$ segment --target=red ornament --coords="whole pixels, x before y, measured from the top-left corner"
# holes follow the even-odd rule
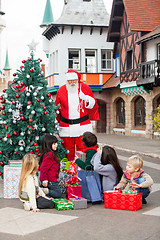
[[[39,150],[39,148],[36,148],[35,151],[38,152]]]
[[[15,105],[16,103],[16,101],[12,101],[12,104]]]
[[[0,108],[2,110],[6,109],[5,108],[5,106],[3,104]]]
[[[0,162],[0,165],[3,166],[5,164],[2,162]]]
[[[17,132],[15,130],[13,134],[16,135],[17,135]]]
[[[17,93],[16,98],[19,98],[21,96],[18,94]]]
[[[43,109],[46,110],[46,108],[47,107],[43,106]]]
[[[3,115],[6,115],[5,111],[4,113],[3,111]]]
[[[31,150],[30,154],[34,154],[33,150],[32,152]]]
[[[3,96],[0,96],[0,100],[4,99],[3,98]]]
[[[31,130],[34,130],[34,127],[31,127]]]
[[[14,154],[16,155],[17,153],[15,150]]]
[[[14,73],[13,75],[15,78],[16,74],[16,73]]]
[[[3,92],[7,91],[5,90],[7,89],[3,89]]]
[[[19,67],[22,68],[24,66],[22,65]]]
[[[25,63],[27,61],[23,60],[22,63]]]
[[[51,97],[51,94],[49,93],[48,92],[47,97]]]
[[[24,121],[25,120],[24,116],[21,116],[21,120]]]
[[[0,176],[2,176],[2,172],[0,172]]]
[[[34,70],[32,67],[29,71],[29,72],[33,72]]]
[[[38,145],[35,141],[33,145],[36,146]]]
[[[18,80],[13,80],[14,83],[18,82],[16,81]]]
[[[24,86],[25,83],[23,82],[22,81],[20,85],[23,86]]]
[[[40,102],[40,99],[37,99],[38,102]]]
[[[38,153],[38,156],[42,155],[40,154],[42,153]]]
[[[19,83],[18,85],[16,85],[17,90],[20,86]]]
[[[40,59],[40,62],[42,62],[42,59]]]
[[[31,61],[31,58],[28,58],[28,61]]]
[[[30,118],[29,121],[30,123],[34,120]]]
[[[0,151],[0,154],[2,154],[2,151]]]
[[[47,112],[46,110],[44,113],[45,115],[49,113]]]
[[[2,100],[1,103],[5,103],[5,100]]]
[[[31,105],[31,102],[29,101],[26,103],[29,105]]]

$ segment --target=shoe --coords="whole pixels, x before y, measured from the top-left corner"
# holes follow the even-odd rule
[[[49,194],[49,189],[47,188],[41,188],[43,192],[47,195]]]
[[[145,198],[142,198],[142,204],[147,204],[147,202]]]
[[[24,202],[23,204],[25,212],[26,211],[30,211],[31,209],[29,202]]]

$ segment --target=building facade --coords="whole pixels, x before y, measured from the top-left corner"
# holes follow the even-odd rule
[[[142,136],[150,138],[154,137],[156,133],[154,132],[152,120],[155,110],[159,103],[160,90],[159,83],[159,49],[160,39],[158,34],[158,30],[154,33],[156,27],[160,24],[160,5],[158,0],[153,0],[152,2],[144,0],[139,1],[119,0],[113,0],[113,4],[112,9],[109,27],[108,40],[115,43],[115,53],[119,48],[119,54],[120,72],[119,76],[120,84],[119,88],[112,88],[111,97],[111,133],[122,134],[135,136]],[[152,35],[152,38],[147,38],[147,41],[144,40],[146,35],[148,34]]]

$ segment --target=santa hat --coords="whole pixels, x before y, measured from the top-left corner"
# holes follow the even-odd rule
[[[66,74],[66,78],[67,82],[69,80],[80,80],[81,78],[81,74],[78,72],[72,69],[68,70],[68,72]]]

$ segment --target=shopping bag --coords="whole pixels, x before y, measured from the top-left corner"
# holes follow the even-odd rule
[[[82,187],[82,197],[87,199],[88,202],[97,202],[102,201],[101,192],[101,186],[100,177],[98,173],[94,171],[78,170],[78,176],[81,180],[81,182],[79,183]]]

